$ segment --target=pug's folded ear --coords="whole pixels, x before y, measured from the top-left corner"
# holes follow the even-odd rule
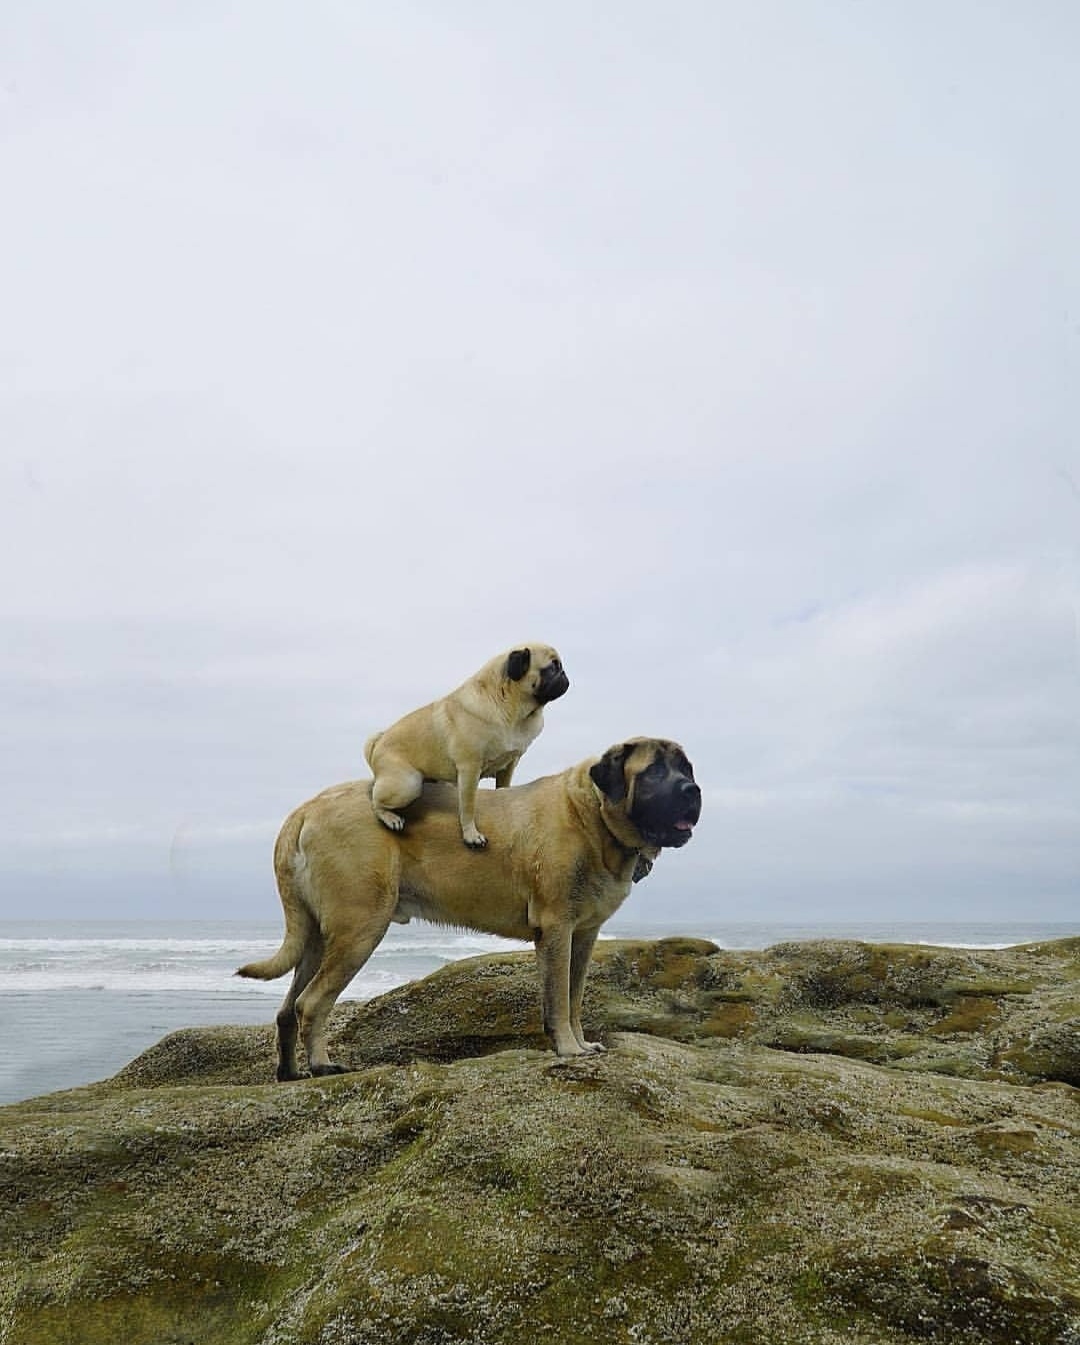
[[[514,650],[508,656],[506,668],[506,677],[512,681],[520,680],[528,671],[531,665],[531,652],[529,648]]]
[[[627,796],[624,768],[627,756],[632,749],[630,745],[625,743],[608,748],[600,760],[589,769],[590,778],[610,801],[619,802]]]

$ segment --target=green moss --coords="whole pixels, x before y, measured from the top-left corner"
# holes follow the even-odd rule
[[[700,1026],[699,1031],[702,1036],[729,1038],[739,1036],[755,1023],[756,1013],[752,1006],[744,1002],[735,1002],[715,1005],[711,1014]]]
[[[1080,1028],[1074,1020],[1038,1032],[1000,1052],[1000,1063],[1035,1079],[1056,1081],[1080,1087]]]
[[[768,1044],[778,1049],[800,1053],[817,1053],[838,1055],[852,1059],[878,1063],[897,1060],[918,1050],[918,1043],[899,1039],[887,1039],[830,1031],[789,1023],[771,1036]]]
[[[674,989],[699,984],[704,974],[701,960],[717,950],[715,945],[696,940],[666,939],[642,947],[633,962],[636,973],[646,983],[661,989]]]
[[[272,1086],[264,1033],[233,1029],[171,1040],[108,1084],[0,1112],[0,1334],[13,1344],[234,1345],[274,1341],[313,1345],[437,1345],[542,1341],[667,1345],[689,1341],[902,1345],[993,1345],[1010,1338],[1043,1345],[1041,1312],[1067,1340],[1080,1287],[1080,1134],[1070,1085],[1040,1083],[1072,1059],[1073,960],[1058,945],[981,954],[827,942],[738,955],[679,940],[658,947],[639,942],[603,947],[586,988],[587,1029],[608,1039],[609,1053],[566,1061],[530,1048],[538,995],[531,955],[478,959],[368,1004],[345,1004],[334,1016],[334,1049],[363,1072],[286,1087]],[[259,1086],[219,1082],[237,1070]],[[927,1030],[953,1018],[947,1036]]]
[[[643,1006],[637,1009],[628,1006],[618,1010],[610,1016],[609,1024],[612,1029],[624,1032],[636,1032],[677,1041],[689,1042],[698,1035],[698,1025],[693,1019],[681,1014],[666,1013]]]
[[[951,997],[961,996],[992,997],[1027,996],[1033,993],[1034,985],[1030,980],[1008,979],[989,977],[975,977],[957,981],[946,981],[942,986],[943,995]]]
[[[979,1032],[991,1027],[1000,1022],[1001,1014],[997,1004],[993,999],[965,995],[958,1000],[955,1008],[942,1019],[932,1025],[928,1030],[935,1035],[943,1035]]]
[[[828,1268],[824,1276],[829,1293],[888,1326],[897,1327],[907,1335],[951,1345],[955,1342],[977,1342],[981,1345],[1061,1345],[1075,1323],[1080,1300],[1050,1291],[1026,1270],[958,1253],[927,1249],[916,1255],[858,1257]]]
[[[966,1120],[940,1111],[914,1108],[903,1106],[899,1110],[902,1115],[929,1122],[935,1125],[951,1127],[963,1127],[969,1124]]]
[[[893,1068],[903,1071],[919,1072],[948,1076],[959,1079],[977,1079],[984,1076],[986,1072],[980,1064],[960,1054],[952,1055],[917,1054],[908,1059],[897,1060],[893,1064]]]
[[[977,1133],[974,1138],[977,1145],[985,1152],[1010,1155],[1023,1155],[1030,1154],[1038,1148],[1038,1140],[1035,1132],[1023,1130],[986,1129]]]
[[[160,1345],[213,1341],[218,1345],[242,1345],[259,1340],[274,1315],[274,1309],[294,1287],[299,1276],[228,1256],[165,1254],[154,1247],[129,1245],[121,1257],[114,1251],[106,1274],[69,1293],[43,1286],[32,1273],[25,1279],[14,1327],[3,1337],[8,1345]]]

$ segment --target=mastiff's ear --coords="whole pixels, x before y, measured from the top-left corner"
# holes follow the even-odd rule
[[[508,656],[505,673],[508,680],[518,681],[528,672],[531,665],[531,651],[527,648],[514,650]]]
[[[633,746],[629,744],[621,744],[608,749],[599,761],[591,767],[589,773],[592,780],[610,801],[619,802],[625,798],[627,793],[624,772],[625,761]]]

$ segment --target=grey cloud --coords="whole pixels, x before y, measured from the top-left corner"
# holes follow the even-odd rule
[[[1070,6],[840,9],[828,4],[523,7],[407,4],[383,11],[327,5],[152,8],[115,0],[84,15],[56,2],[7,16],[0,46],[0,169],[7,188],[0,234],[0,566],[3,834],[13,865],[0,884],[36,891],[44,909],[166,913],[199,905],[248,915],[268,899],[266,829],[302,796],[362,771],[365,733],[458,682],[498,648],[532,637],[559,645],[574,682],[522,769],[546,773],[642,731],[683,739],[708,792],[700,834],[633,895],[662,912],[906,912],[1075,912],[1080,580],[1077,409],[1080,196],[1066,163],[1079,102],[1069,61],[1078,21]]]

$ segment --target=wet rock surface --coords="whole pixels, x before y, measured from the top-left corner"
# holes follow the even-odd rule
[[[344,1004],[335,1015],[331,1050],[354,1074],[275,1085],[272,1029],[227,1027],[175,1032],[105,1083],[0,1108],[0,1342],[152,1345],[297,1342],[432,1345],[453,1341],[825,1343],[929,1341],[1080,1345],[1080,939],[988,952],[834,942],[779,945],[763,952],[724,952],[701,940],[601,943],[586,992],[586,1031],[607,1041],[607,1054],[561,1062],[542,1046],[532,953],[471,959],[366,1004]]]

